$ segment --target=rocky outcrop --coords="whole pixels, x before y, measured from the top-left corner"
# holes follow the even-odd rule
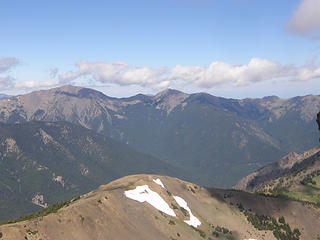
[[[293,152],[287,155],[278,161],[274,163],[268,165],[256,171],[241,179],[233,188],[238,190],[249,191],[253,190],[257,186],[275,179],[281,178],[292,171],[296,171],[296,170],[301,164],[312,156],[320,152],[320,147],[316,147],[312,149],[301,154],[296,154],[298,153]]]

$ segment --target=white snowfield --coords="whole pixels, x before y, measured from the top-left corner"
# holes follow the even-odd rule
[[[175,213],[161,196],[157,193],[151,190],[150,189],[148,185],[141,185],[143,186],[138,186],[133,190],[129,190],[124,192],[126,197],[140,202],[147,202],[157,209],[171,216],[176,217]],[[178,205],[188,211],[188,212],[190,216],[190,220],[183,221],[187,224],[196,228],[201,225],[201,223],[198,218],[195,217],[188,206],[186,201],[182,198],[178,196],[173,196]],[[154,182],[159,185],[163,188],[166,189],[164,185],[159,178],[157,180],[153,179]],[[254,239],[248,239],[251,240],[256,240]]]
[[[162,212],[163,212],[171,216],[176,217],[176,215],[174,211],[169,206],[163,198],[157,193],[149,189],[148,185],[141,185],[143,186],[138,186],[133,190],[129,190],[124,192],[126,197],[140,202],[147,202],[154,207]]]
[[[175,200],[178,204],[181,207],[188,211],[190,216],[190,220],[185,220],[184,222],[196,228],[201,225],[201,223],[198,218],[195,217],[192,213],[189,207],[188,206],[186,201],[182,198],[178,196],[173,196]]]
[[[159,185],[163,188],[166,189],[164,186],[164,185],[160,179],[159,178],[155,180],[154,178],[153,181],[154,182]]]

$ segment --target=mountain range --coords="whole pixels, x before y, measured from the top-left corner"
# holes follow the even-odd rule
[[[5,94],[0,94],[0,100],[2,99],[6,99],[11,97],[10,96]]]
[[[175,90],[169,89],[152,96],[139,94],[128,98],[117,98],[109,97],[95,90],[68,85],[48,90],[39,91],[6,99],[0,101],[0,121],[4,123],[22,123],[34,120],[39,121],[67,121],[90,129],[96,132],[126,144],[140,152],[147,154],[178,167],[184,172],[189,172],[182,178],[202,185],[209,186],[230,187],[236,183],[239,179],[269,163],[293,151],[301,152],[316,146],[318,137],[315,128],[315,116],[320,107],[320,96],[311,95],[286,99],[281,99],[275,96],[258,99],[228,99],[214,96],[204,93],[188,94]]]

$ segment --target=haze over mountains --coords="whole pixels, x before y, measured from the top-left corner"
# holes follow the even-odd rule
[[[205,93],[187,94],[171,89],[161,92],[153,97],[140,94],[129,98],[112,98],[92,89],[69,86],[39,91],[0,101],[0,121],[7,123],[20,123],[33,120],[46,121],[67,121],[93,130],[104,135],[127,144],[137,150],[151,155],[194,174],[183,177],[200,185],[211,186],[230,187],[242,177],[266,164],[278,159],[292,151],[302,152],[315,146],[318,138],[315,130],[315,116],[320,106],[320,96],[311,95],[286,99],[281,99],[277,97],[267,97],[260,99],[245,99],[241,100],[216,97]]]

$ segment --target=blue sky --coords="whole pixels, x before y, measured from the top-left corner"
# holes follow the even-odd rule
[[[13,0],[1,2],[0,29],[0,92],[12,94],[23,93],[68,84],[92,87],[112,96],[128,96],[140,92],[152,94],[169,87],[188,92],[202,91],[225,97],[261,97],[267,95],[278,95],[282,97],[311,94],[319,94],[320,64],[317,58],[320,54],[320,9],[319,0],[288,0],[274,1],[238,0],[210,0],[114,1],[22,1]]]

